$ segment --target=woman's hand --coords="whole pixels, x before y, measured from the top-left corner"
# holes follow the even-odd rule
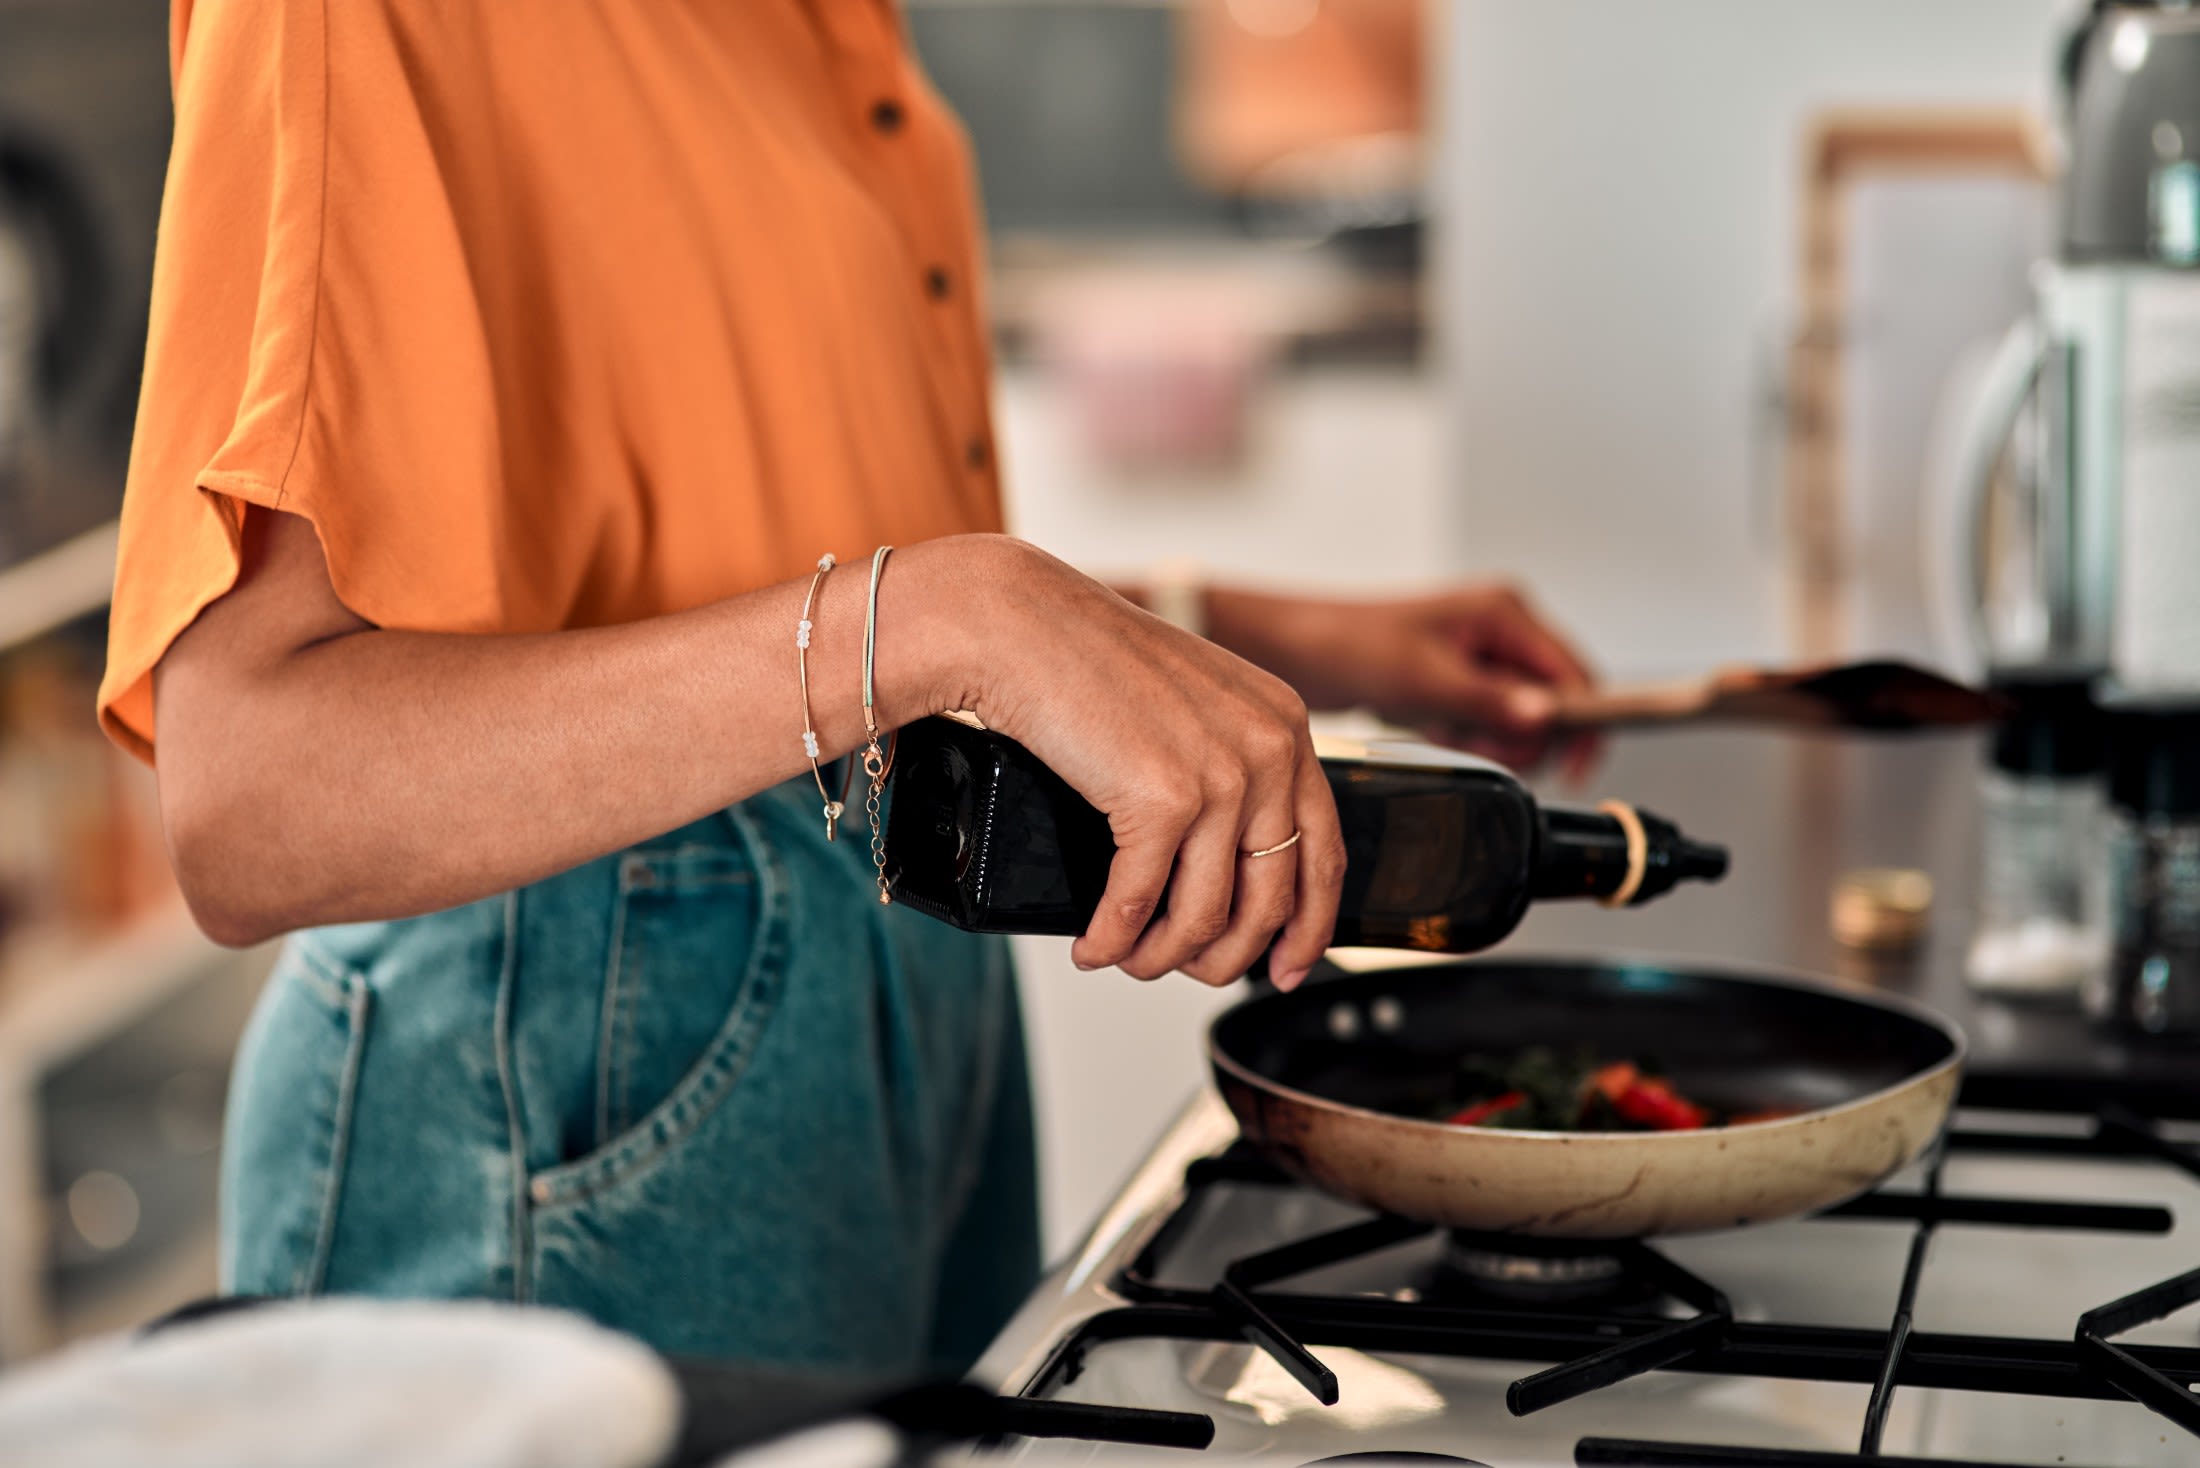
[[[927,559],[962,583],[949,596],[965,618],[930,704],[974,710],[988,726],[1022,742],[1108,817],[1117,847],[1101,906],[1071,955],[1083,969],[1113,965],[1145,980],[1179,969],[1209,984],[1225,984],[1244,974],[1273,939],[1269,973],[1280,988],[1295,987],[1329,944],[1338,910],[1345,854],[1333,801],[1311,745],[1305,703],[1283,680],[1164,622],[1043,552],[1005,537],[953,540],[954,557]],[[1297,831],[1297,845],[1267,857],[1244,854],[1284,843]]]
[[[1410,599],[1365,603],[1307,600],[1216,588],[1208,591],[1211,636],[1289,681],[1314,708],[1366,708],[1435,742],[1473,750],[1516,768],[1530,768],[1560,751],[1568,778],[1584,775],[1597,757],[1595,741],[1556,728],[1557,693],[1586,689],[1595,679],[1581,655],[1510,585],[1488,584]]]

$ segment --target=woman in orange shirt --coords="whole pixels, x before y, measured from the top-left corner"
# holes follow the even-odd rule
[[[292,933],[239,1057],[225,1157],[224,1270],[233,1290],[480,1296],[572,1306],[674,1351],[854,1370],[952,1369],[972,1359],[1035,1269],[1029,1103],[1004,948],[876,902],[860,827],[829,842],[811,777],[792,642],[822,554],[839,555],[806,616],[817,757],[856,750],[869,551],[893,543],[877,599],[877,714],[884,727],[960,707],[1026,743],[1110,816],[1119,844],[1105,904],[1071,952],[1080,965],[1228,983],[1271,944],[1279,984],[1301,978],[1330,936],[1343,862],[1334,813],[1307,742],[1306,705],[1370,704],[1417,726],[1494,733],[1527,757],[1578,661],[1508,593],[1485,589],[1414,602],[1346,606],[1210,591],[1210,642],[1190,635],[1000,530],[974,217],[961,138],[910,62],[888,0],[751,0],[513,6],[431,0],[175,0],[173,58],[177,116],[101,714],[113,736],[156,764],[172,861],[200,923],[226,943]]]

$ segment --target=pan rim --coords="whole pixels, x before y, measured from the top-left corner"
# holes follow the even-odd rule
[[[1261,1076],[1222,1050],[1216,1033],[1242,1007],[1283,995],[1255,995],[1221,1012],[1207,1026],[1207,1048],[1210,1064],[1249,1086],[1298,1104],[1442,1136],[1471,1135],[1497,1144],[1558,1142],[1567,1145],[1693,1145],[1708,1137],[1744,1134],[1755,1136],[1819,1124],[1822,1120],[1869,1108],[1928,1084],[1950,1071],[1960,1071],[1968,1056],[1968,1040],[1960,1028],[1940,1013],[1902,996],[1855,992],[1837,981],[1788,970],[1751,968],[1719,962],[1619,954],[1569,956],[1554,953],[1495,959],[1460,957],[1458,963],[1483,967],[1683,970],[1701,977],[1812,991],[1904,1016],[1936,1032],[1950,1043],[1950,1055],[1933,1065],[1859,1097],[1778,1120],[1680,1131],[1610,1132],[1476,1128],[1363,1107],[1325,1097]],[[1444,967],[1435,963],[1413,963],[1349,971],[1350,980],[1372,979]]]

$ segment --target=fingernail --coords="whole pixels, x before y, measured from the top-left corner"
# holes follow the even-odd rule
[[[1272,981],[1275,988],[1283,992],[1288,992],[1297,988],[1306,976],[1308,969],[1298,969],[1272,975]]]
[[[1090,972],[1098,968],[1098,964],[1073,953],[1072,958],[1073,965],[1080,971]]]

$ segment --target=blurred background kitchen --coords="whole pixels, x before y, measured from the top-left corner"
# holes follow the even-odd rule
[[[1969,553],[1955,487],[1962,423],[2052,241],[2057,51],[2072,5],[2033,0],[907,0],[914,43],[973,135],[989,210],[1001,449],[1016,529],[1095,572],[1143,572],[1174,556],[1248,580],[1378,590],[1491,573],[1520,580],[1617,677],[1870,651],[1976,672],[1957,563]],[[149,776],[101,739],[91,715],[146,307],[168,122],[165,0],[0,0],[0,1363],[210,1291],[219,1119],[228,1054],[269,955],[223,953],[195,934],[166,876]],[[1063,943],[1029,940],[1021,955],[1039,1095],[1049,1253],[1067,1248],[1201,1076],[1200,1020],[1229,995],[1072,970]]]

